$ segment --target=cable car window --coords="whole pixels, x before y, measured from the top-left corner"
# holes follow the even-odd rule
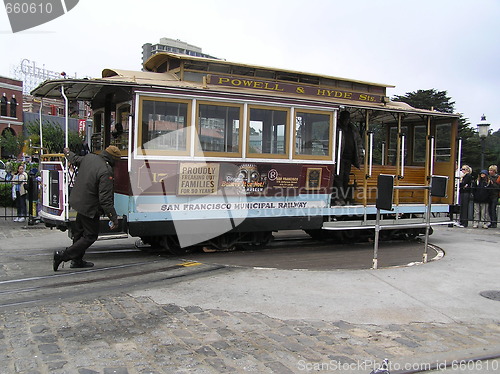
[[[188,102],[149,100],[142,100],[142,148],[146,150],[187,151],[188,115]]]
[[[413,162],[425,162],[426,154],[426,140],[427,134],[426,125],[419,125],[414,127],[413,151]]]
[[[93,119],[93,124],[91,140],[91,148],[92,152],[99,151],[103,149],[103,135],[102,137],[104,126],[104,109],[99,109],[94,112]]]
[[[440,124],[436,125],[435,138],[436,138],[435,143],[435,152],[436,156],[435,161],[438,162],[446,162],[450,160],[451,154],[451,123],[444,124]]]
[[[117,105],[117,111],[115,123],[111,133],[111,145],[117,146],[120,150],[124,150],[128,149],[128,135],[129,131],[128,124],[129,126],[130,104],[126,103],[122,105]]]
[[[391,127],[389,133],[389,144],[387,158],[388,156],[388,165],[396,165],[397,161],[398,153],[397,154],[398,140],[399,136],[397,127]],[[408,126],[401,126],[401,134],[405,134],[407,140],[408,136]],[[405,161],[408,154],[407,151],[408,146],[405,143]]]
[[[287,153],[287,126],[289,115],[287,110],[278,110],[259,108],[250,108],[248,153],[257,157],[263,154],[286,157]]]
[[[391,165],[396,165],[397,142],[398,131],[397,127],[391,127],[389,131],[389,143],[387,156],[388,158],[388,164]]]
[[[239,106],[229,106],[210,104],[204,104],[200,103],[198,107],[198,125],[197,129],[199,138],[199,151],[207,152],[240,153],[240,116],[241,110]]]
[[[385,157],[387,152],[385,139],[387,138],[385,136],[386,134],[385,127],[383,123],[369,123],[369,129],[373,134],[373,158],[372,163],[378,165],[385,165]]]
[[[297,111],[295,117],[295,155],[329,156],[331,148],[330,142],[331,124],[331,115],[317,112],[309,112]]]

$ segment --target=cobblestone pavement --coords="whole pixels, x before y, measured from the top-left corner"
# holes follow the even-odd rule
[[[378,325],[349,323],[341,320],[335,321],[312,320],[308,318],[288,320],[273,318],[258,312],[243,312],[204,308],[195,305],[182,307],[174,303],[162,305],[147,297],[119,293],[101,296],[93,300],[72,302],[63,301],[19,307],[0,313],[0,374],[50,374],[75,373],[81,374],[210,373],[304,373],[308,372],[357,373],[368,373],[384,358],[389,358],[396,369],[414,369],[424,365],[460,358],[486,356],[500,352],[500,323],[496,321],[475,323],[417,323]],[[24,237],[33,238],[51,234],[50,230],[41,228],[25,229],[0,222],[0,238]],[[478,367],[467,372],[487,373]]]
[[[231,373],[244,372],[267,373],[330,372],[369,373],[382,358],[388,357],[401,365],[435,362],[442,352],[475,350],[484,354],[483,348],[500,341],[500,326],[495,323],[480,325],[444,324],[419,324],[378,326],[349,324],[342,321],[333,322],[274,319],[258,313],[243,313],[201,309],[197,307],[180,307],[173,304],[161,306],[146,298],[135,298],[125,295],[114,295],[99,298],[90,302],[78,302],[22,308],[1,316],[0,349],[1,373],[85,373]],[[342,367],[349,370],[335,370]]]

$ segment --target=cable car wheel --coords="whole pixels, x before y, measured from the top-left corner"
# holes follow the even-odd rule
[[[176,235],[168,235],[164,236],[145,236],[140,238],[140,243],[138,240],[135,245],[137,248],[147,252],[158,250],[167,252],[174,255],[179,255],[183,254],[187,252],[186,248],[181,248],[179,241]],[[149,245],[149,247],[146,246]]]
[[[270,243],[274,239],[271,231],[266,231],[262,232],[248,233],[245,237],[241,238],[249,241],[243,240],[237,245],[244,250],[253,250],[260,249],[264,247]]]
[[[160,248],[174,255],[181,255],[186,253],[187,252],[186,248],[182,248],[178,239],[177,235],[165,235],[167,236],[163,236],[159,237],[159,241],[158,243]]]

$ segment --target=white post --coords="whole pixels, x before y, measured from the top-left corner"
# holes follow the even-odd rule
[[[372,175],[373,157],[373,140],[374,136],[373,132],[369,132],[369,176],[371,179]]]
[[[434,137],[431,137],[430,142],[430,166],[429,175],[431,176],[433,175],[434,163]]]
[[[64,91],[64,86],[61,86],[61,93],[65,101],[65,147],[68,147],[68,137],[69,119],[69,101]]]
[[[372,269],[377,269],[378,267],[378,250],[379,242],[380,224],[380,220],[381,216],[379,207],[378,209],[377,207],[376,219],[375,228],[374,249],[373,262]]]
[[[40,156],[44,155],[43,154],[43,139],[42,120],[42,115],[43,103],[43,99],[40,100],[39,119],[39,124],[40,142]],[[41,162],[41,159],[40,160]]]
[[[68,170],[69,172],[68,162],[65,157],[65,165],[63,173],[64,177],[63,178],[63,194],[64,204],[65,216],[65,220],[69,220],[69,197],[68,193],[69,177]],[[62,84],[61,89],[61,93],[65,101],[65,147],[68,148],[68,139],[69,117],[69,101],[64,91],[64,87]]]
[[[404,178],[404,169],[405,163],[404,159],[405,151],[405,135],[401,135],[401,172],[400,174],[401,178]]]
[[[133,118],[132,114],[129,114],[128,123],[128,171],[129,175],[131,173],[132,165],[132,134]]]
[[[342,130],[339,130],[339,136],[337,154],[337,158],[336,163],[337,161],[336,170],[336,175],[339,175],[340,173],[341,152],[342,142]]]
[[[461,163],[462,144],[462,140],[460,137],[458,140],[458,149],[457,162],[458,174],[460,173]],[[455,203],[458,204],[459,202],[459,190],[460,180],[458,179],[458,182],[456,179],[455,182],[456,191],[455,198]],[[456,178],[460,178],[460,175],[455,175],[455,179]]]

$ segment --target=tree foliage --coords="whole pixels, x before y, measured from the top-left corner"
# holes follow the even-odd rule
[[[454,108],[455,102],[452,102],[450,97],[447,96],[447,91],[438,91],[434,89],[430,89],[426,90],[418,90],[414,92],[409,92],[404,95],[395,95],[392,100],[394,101],[398,101],[407,103],[414,107],[419,109],[436,110],[441,112],[450,113],[454,113]]]
[[[2,150],[2,156],[5,156],[9,158],[14,158],[21,153],[24,143],[25,138],[22,132],[16,135],[9,131],[5,131],[3,135],[4,136],[0,136],[0,146]]]
[[[42,124],[43,148],[45,153],[62,153],[65,143],[65,133],[61,126],[57,123],[49,121],[43,121]],[[39,120],[25,124],[28,134],[33,146],[40,147],[40,137],[39,133],[40,131]],[[68,134],[69,149],[75,149],[80,148],[83,140],[76,131],[72,131],[70,130]]]

